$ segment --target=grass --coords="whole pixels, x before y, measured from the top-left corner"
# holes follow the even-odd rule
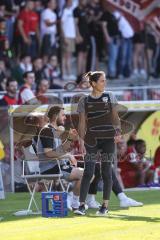
[[[110,212],[108,217],[95,217],[95,210],[89,210],[86,216],[76,216],[70,212],[67,218],[43,218],[40,216],[31,216],[19,217],[13,216],[13,212],[26,208],[29,200],[29,194],[25,193],[13,194],[8,194],[5,200],[0,200],[0,217],[4,218],[0,223],[0,239],[3,240],[72,240],[97,240],[101,239],[114,240],[160,240],[160,191],[151,190],[153,191],[128,192],[127,195],[145,203],[143,207],[126,209],[120,209],[118,200],[112,194],[110,206]],[[40,201],[40,196],[38,193],[36,198]],[[101,199],[101,194],[98,194],[97,199]]]

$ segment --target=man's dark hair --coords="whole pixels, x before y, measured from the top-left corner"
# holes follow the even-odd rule
[[[135,145],[136,142],[137,141],[131,138],[127,141],[127,146],[129,147]]]
[[[0,24],[2,22],[6,22],[5,18],[0,17]]]
[[[64,110],[64,108],[59,106],[54,106],[50,108],[47,114],[47,115],[50,120],[54,117],[52,116],[56,116],[61,112],[59,111]]]
[[[13,78],[8,78],[6,83],[6,87],[9,87],[9,84],[12,82],[17,82],[17,80]]]
[[[28,74],[33,73],[35,72],[31,71],[27,71],[23,74],[23,78],[27,78]]]
[[[147,143],[142,139],[137,139],[135,142],[135,146],[139,146],[139,145]]]

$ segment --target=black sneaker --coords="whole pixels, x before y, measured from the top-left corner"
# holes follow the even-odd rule
[[[78,209],[74,211],[75,214],[80,215],[85,215],[85,205],[84,204],[80,206],[79,207]]]
[[[107,216],[108,214],[108,210],[103,204],[96,213],[97,216]]]

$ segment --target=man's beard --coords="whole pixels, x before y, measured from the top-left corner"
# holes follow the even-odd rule
[[[57,126],[64,126],[64,122],[63,124],[58,118],[57,120]]]

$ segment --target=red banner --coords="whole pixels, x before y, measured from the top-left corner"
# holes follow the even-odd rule
[[[105,0],[103,1],[105,9],[108,9],[112,11],[117,10],[121,11],[127,18],[130,22],[136,31],[137,30],[138,30],[141,22],[145,22],[148,18],[151,18],[160,14],[160,1],[158,0]]]

